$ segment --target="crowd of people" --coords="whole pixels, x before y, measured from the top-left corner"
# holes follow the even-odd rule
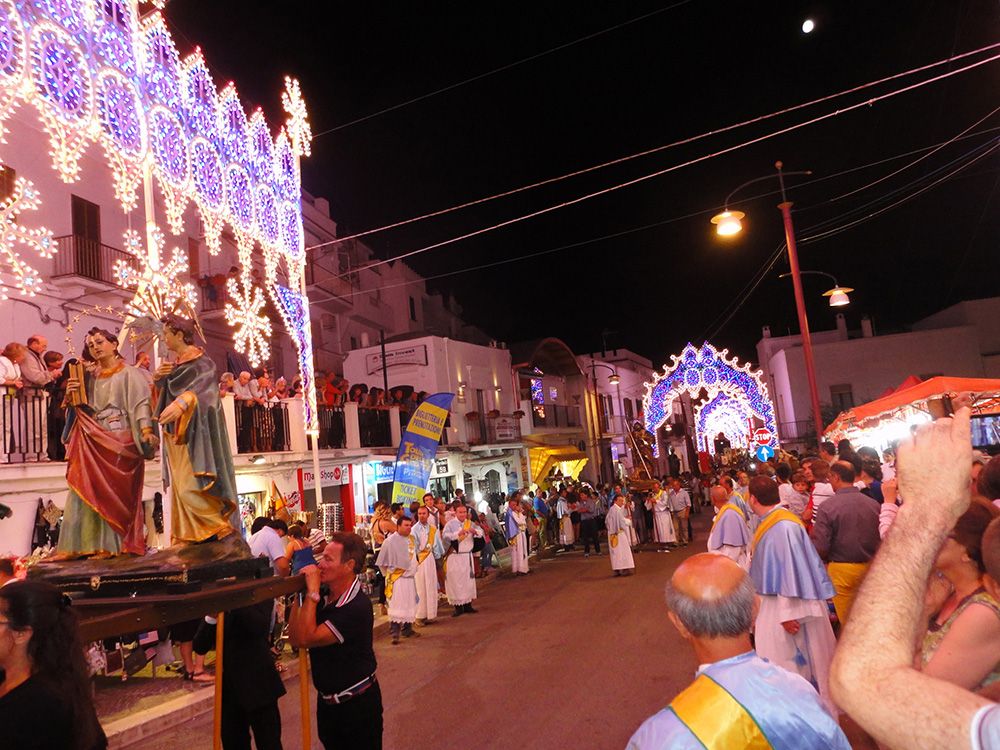
[[[572,485],[536,494],[516,490],[499,509],[475,510],[461,491],[450,504],[429,493],[408,508],[379,505],[368,543],[355,533],[336,533],[327,541],[301,525],[258,519],[249,542],[253,553],[268,557],[277,576],[303,571],[307,590],[289,606],[291,645],[310,649],[321,742],[335,748],[348,731],[354,747],[381,746],[382,708],[372,641],[374,614],[361,582],[373,556],[394,644],[420,636],[415,626],[434,624],[440,594],[454,607],[452,617],[475,613],[476,581],[488,545],[510,545],[513,573],[528,575],[530,551],[562,555],[583,539],[584,554],[600,554],[604,536],[616,576],[632,571],[642,522],[646,540],[661,550],[688,543],[689,513],[715,509],[704,553],[688,557],[675,571],[667,587],[668,618],[691,645],[700,665],[695,681],[634,733],[629,748],[771,747],[776,748],[849,748],[838,721],[845,711],[870,735],[871,748],[1000,747],[1000,532],[1000,461],[972,452],[968,411],[961,407],[955,416],[918,429],[893,456],[872,457],[869,449],[824,443],[815,456],[784,456],[749,470],[673,478],[646,491]],[[0,687],[0,712],[21,718],[18,706],[44,705],[54,719],[45,726],[47,745],[91,750],[105,745],[85,688],[86,667],[78,664],[71,602],[46,584],[15,581],[0,565],[0,665],[7,673]],[[246,704],[233,695],[224,708],[231,743],[253,731],[258,748],[280,746],[280,716],[271,706],[283,688],[274,680],[265,706]],[[273,628],[272,608],[233,614],[234,637],[250,638],[235,653],[257,653],[263,674],[275,670],[267,639]],[[26,720],[9,724],[12,738],[39,730]],[[59,745],[66,730],[78,733]]]

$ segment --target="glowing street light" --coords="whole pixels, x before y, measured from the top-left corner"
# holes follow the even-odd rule
[[[823,296],[830,298],[829,303],[830,307],[840,307],[850,304],[848,294],[855,290],[852,288],[840,286],[835,277],[828,273],[817,271],[800,271],[800,274],[822,275],[834,281],[834,288],[823,293]],[[779,278],[783,278],[793,275],[790,273],[780,274]]]
[[[738,233],[742,230],[742,225],[741,220],[745,215],[743,212],[726,210],[711,219],[712,223],[716,224],[716,230],[719,235],[728,236]]]
[[[823,427],[811,339],[805,307],[791,212],[792,203],[786,197],[782,162],[778,161],[775,165],[777,173],[753,179],[740,185],[727,196],[725,203],[725,211],[712,219],[712,223],[716,224],[718,233],[731,235],[740,232],[742,213],[735,217],[736,212],[729,212],[729,202],[733,195],[746,186],[756,182],[777,177],[779,181],[782,202],[777,206],[782,211],[789,260],[802,341],[803,353],[818,447],[823,431]],[[837,297],[838,304],[844,304],[845,290],[840,290],[843,295]],[[790,175],[805,174],[812,174],[808,171],[786,173]],[[725,222],[727,231],[721,231]]]

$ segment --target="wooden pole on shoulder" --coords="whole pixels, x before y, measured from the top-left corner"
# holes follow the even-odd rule
[[[217,617],[216,634],[216,659],[215,682],[214,709],[213,736],[213,750],[222,750],[221,728],[222,712],[223,660],[224,634],[224,626],[225,612],[220,612]]]
[[[309,662],[307,648],[298,648],[301,711],[302,723],[302,744],[303,750],[310,750],[311,746],[310,698],[309,693]]]

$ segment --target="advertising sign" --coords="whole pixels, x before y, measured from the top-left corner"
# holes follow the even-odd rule
[[[420,500],[427,487],[440,439],[454,395],[449,393],[438,393],[427,398],[411,416],[401,440],[396,462],[392,496],[392,503],[398,502],[408,506],[411,502]]]

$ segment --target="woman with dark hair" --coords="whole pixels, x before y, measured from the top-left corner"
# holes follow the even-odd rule
[[[142,554],[146,551],[142,497],[145,459],[153,456],[159,441],[153,428],[150,388],[138,369],[127,365],[118,350],[118,337],[109,331],[93,327],[86,337],[82,358],[95,366],[86,375],[84,382],[72,377],[65,381],[67,404],[65,436],[69,493],[60,532],[58,551],[61,557],[97,556],[102,557],[121,553]]]
[[[0,666],[6,671],[6,678],[0,685],[0,750],[99,750],[108,746],[91,700],[91,687],[83,649],[77,634],[77,620],[68,597],[50,584],[34,581],[18,581],[0,588]]]
[[[931,618],[919,652],[919,666],[924,673],[974,691],[1000,679],[1000,604],[982,587],[985,570],[982,552],[982,536],[990,522],[1000,514],[1000,509],[980,499],[974,498],[968,510],[959,518],[937,556],[926,598],[926,613]]]

